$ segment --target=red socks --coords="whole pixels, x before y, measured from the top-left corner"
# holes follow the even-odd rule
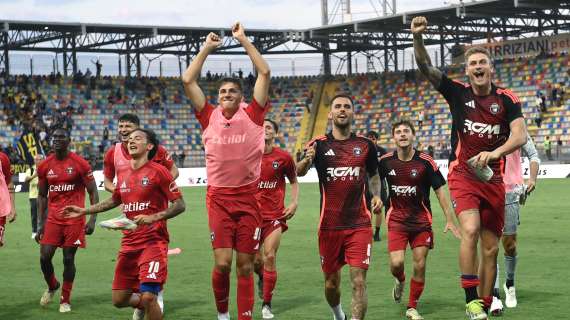
[[[417,304],[424,289],[424,282],[419,282],[415,281],[412,277],[410,284],[409,301],[408,308],[417,308]]]
[[[484,308],[489,309],[491,306],[493,298],[492,296],[484,296],[486,297],[482,297]]]
[[[73,286],[73,282],[65,281],[64,280],[62,287],[62,293],[60,303],[66,303],[70,304],[70,299],[71,291]]]
[[[228,312],[229,292],[230,288],[230,284],[229,273],[222,273],[214,269],[212,273],[212,286],[216,305],[218,313],[224,313]],[[238,288],[239,291],[239,285]]]
[[[57,289],[59,284],[56,278],[54,273],[53,273],[48,276],[45,276],[44,274],[44,278],[48,286],[48,289],[51,291]]]
[[[277,277],[277,271],[268,271],[264,269],[263,278],[263,302],[266,303],[270,303],[272,299],[273,293],[273,291],[276,285]]]
[[[238,314],[238,320],[251,320],[252,318],[254,302],[254,282],[253,275],[248,276],[238,276],[237,298]],[[265,286],[265,277],[264,279],[264,288]]]

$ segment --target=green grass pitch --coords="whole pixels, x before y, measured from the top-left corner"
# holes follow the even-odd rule
[[[115,309],[111,303],[111,287],[116,253],[119,247],[120,233],[97,228],[94,235],[88,237],[88,249],[79,251],[76,258],[77,274],[72,295],[72,313],[60,315],[58,311],[58,299],[46,308],[39,307],[39,299],[45,287],[39,264],[39,246],[30,238],[31,232],[27,194],[17,194],[18,222],[7,226],[6,244],[0,251],[0,319],[131,319],[132,309]],[[539,180],[538,188],[522,210],[519,238],[519,265],[516,279],[519,307],[505,312],[504,319],[565,319],[564,312],[570,290],[568,279],[568,232],[570,225],[570,207],[568,199],[570,180]],[[323,277],[320,269],[316,238],[319,207],[317,184],[302,184],[297,215],[290,222],[290,228],[283,238],[277,261],[279,276],[273,303],[273,309],[277,319],[331,319],[332,315],[323,295]],[[179,255],[170,257],[168,282],[165,289],[166,319],[215,319],[215,308],[210,287],[210,274],[213,263],[205,207],[205,188],[184,188],[187,211],[170,222],[171,248],[179,247],[184,251]],[[426,287],[418,308],[426,319],[464,319],[464,294],[459,285],[459,275],[457,259],[458,243],[451,235],[444,235],[441,210],[434,200],[435,248],[428,258]],[[389,272],[384,225],[383,242],[374,243],[372,260],[368,275],[368,292],[369,302],[367,319],[404,319],[409,283],[406,288],[405,301],[398,305],[394,304],[390,294],[393,282]],[[345,267],[342,285],[342,302],[345,312],[350,312],[350,286]],[[233,272],[230,299],[230,311],[233,319],[237,319],[235,297],[235,272]],[[62,267],[60,250],[54,258],[57,278],[61,281]],[[117,215],[115,211],[98,216],[100,221]],[[260,303],[256,297],[255,319],[260,319]],[[405,268],[409,279],[411,265],[409,259]],[[103,198],[109,197],[108,193],[101,193]],[[499,261],[504,261],[500,252]]]

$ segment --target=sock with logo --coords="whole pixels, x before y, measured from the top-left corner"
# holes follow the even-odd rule
[[[215,269],[212,272],[212,286],[216,305],[218,313],[227,313],[228,311],[230,284],[230,273],[222,273]]]
[[[254,302],[254,285],[253,274],[248,276],[238,276],[237,295],[238,320],[251,320],[252,318]],[[265,282],[264,285],[265,288]]]

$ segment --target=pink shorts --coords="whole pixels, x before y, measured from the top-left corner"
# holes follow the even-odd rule
[[[318,237],[322,271],[329,274],[336,272],[342,268],[345,264],[367,270],[370,263],[372,241],[372,230],[370,226],[365,228],[340,230],[320,230]]]
[[[253,194],[225,195],[218,195],[207,193],[206,200],[206,205],[208,213],[211,242],[214,249],[223,248],[232,248],[241,253],[255,254],[259,250],[259,246],[261,234],[261,223],[262,221],[257,200]]]
[[[277,219],[275,220],[263,220],[263,221],[261,229],[261,238],[260,240],[262,244],[268,236],[276,230],[280,228],[282,233],[286,232],[288,230],[288,226],[285,219]]]
[[[453,206],[457,215],[466,210],[473,209],[479,210],[482,228],[489,230],[501,237],[503,232],[505,219],[505,188],[503,183],[488,183],[474,180],[455,175],[449,176],[449,189]]]
[[[164,246],[151,246],[140,250],[123,252],[118,252],[117,260],[112,288],[114,290],[129,290],[138,291],[141,283],[152,283],[165,284],[167,277],[167,266],[168,260],[167,256],[168,248]]]
[[[43,235],[40,244],[45,245],[50,245],[62,248],[65,247],[77,247],[84,248],[86,247],[85,232],[85,226],[83,223],[68,225],[57,224],[47,221],[46,221],[44,226]]]
[[[388,230],[388,251],[391,252],[396,251],[405,250],[409,242],[409,244],[412,249],[417,247],[424,246],[433,249],[434,245],[434,239],[432,231],[413,232],[397,231],[392,231]]]

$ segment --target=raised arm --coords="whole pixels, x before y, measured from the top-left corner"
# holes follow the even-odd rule
[[[198,80],[204,63],[208,55],[216,49],[221,43],[220,37],[214,33],[209,33],[204,44],[200,51],[183,74],[182,79],[185,92],[188,98],[189,98],[194,109],[199,112],[203,109],[206,99],[204,94],[198,84]]]
[[[232,30],[233,36],[238,40],[245,50],[255,67],[257,74],[257,79],[254,87],[253,96],[260,106],[265,106],[268,99],[268,95],[270,82],[270,68],[259,52],[246,36],[242,24],[238,22],[233,25]]]
[[[418,68],[422,74],[424,74],[430,82],[436,89],[440,87],[442,75],[442,72],[438,69],[432,66],[431,60],[428,54],[424,44],[422,34],[426,31],[427,27],[427,19],[422,16],[414,17],[411,23],[411,31],[413,35],[413,41],[415,57]]]

